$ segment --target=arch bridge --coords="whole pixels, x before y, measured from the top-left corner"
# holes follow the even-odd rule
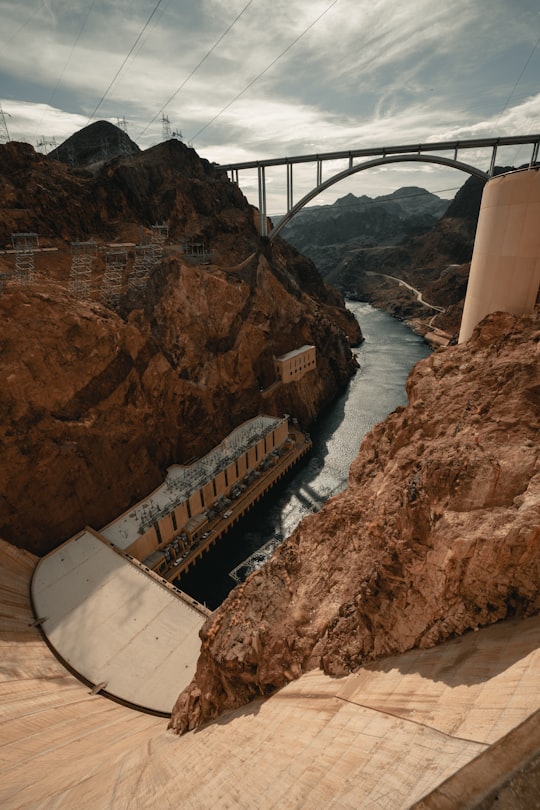
[[[242,162],[221,165],[222,169],[227,171],[232,181],[239,185],[239,174],[241,170],[258,169],[259,227],[262,236],[268,236],[272,241],[296,213],[325,189],[358,172],[386,164],[408,162],[432,163],[454,168],[487,181],[494,173],[498,147],[531,145],[530,167],[537,163],[540,143],[540,134],[531,135],[432,142],[420,144],[379,147]],[[286,170],[287,213],[269,233],[266,197],[266,168],[284,166]],[[302,164],[313,164],[315,168],[315,187],[297,202],[293,203],[293,169]],[[457,158],[460,151],[491,149],[489,168],[485,171]],[[323,181],[323,164],[338,160],[348,161],[348,167]],[[453,156],[439,155],[449,151]]]

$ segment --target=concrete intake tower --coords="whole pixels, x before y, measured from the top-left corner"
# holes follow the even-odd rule
[[[500,175],[489,180],[484,188],[459,339],[459,343],[467,341],[477,324],[488,314],[498,311],[504,311],[518,316],[533,312],[540,283],[540,166]]]

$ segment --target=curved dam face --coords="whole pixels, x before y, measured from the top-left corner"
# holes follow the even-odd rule
[[[170,713],[181,684],[187,685],[194,673],[200,647],[199,632],[209,612],[165,581],[149,574],[144,567],[125,557],[96,532],[87,529],[38,561],[33,575],[31,589],[33,606],[47,641],[57,656],[92,688],[140,709],[166,716]]]
[[[500,175],[490,179],[484,188],[459,339],[459,343],[467,341],[477,324],[488,314],[498,311],[508,312],[515,315],[523,315],[533,311],[540,283],[540,167]]]
[[[181,738],[165,730],[167,721],[120,705],[77,681],[52,655],[35,624],[28,593],[37,558],[0,540],[0,805],[4,810],[97,809],[116,807],[163,808],[173,806],[196,810],[202,807],[277,808],[407,808],[436,791],[423,807],[447,807],[437,799],[438,787],[452,776],[453,806],[473,807],[481,789],[504,778],[506,761],[515,767],[516,743],[507,744],[504,737],[540,709],[537,685],[540,672],[540,617],[504,622],[429,650],[416,651],[377,662],[343,678],[330,678],[319,671],[309,672],[266,701],[261,700]],[[527,733],[528,756],[540,741]],[[480,763],[484,782],[467,774]],[[493,744],[498,750],[495,765],[489,760]]]

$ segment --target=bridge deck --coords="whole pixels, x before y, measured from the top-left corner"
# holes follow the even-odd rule
[[[391,163],[410,162],[427,162],[457,169],[486,181],[493,175],[498,148],[505,146],[531,145],[532,150],[529,166],[537,164],[540,145],[540,134],[468,139],[373,147],[267,159],[226,164],[222,164],[220,168],[231,173],[231,179],[238,184],[239,180],[239,171],[247,169],[258,169],[259,228],[261,236],[269,236],[271,241],[279,234],[294,215],[324,190],[355,173]],[[269,231],[266,202],[266,169],[283,165],[286,169],[286,181],[287,213],[276,226]],[[293,166],[312,163],[316,165],[316,180],[310,191],[294,204],[293,197]],[[476,151],[491,148],[491,155],[488,170],[482,170],[475,165],[458,160],[458,152],[464,150]],[[342,160],[348,161],[348,167],[323,181],[322,172],[323,164]],[[453,157],[435,154],[453,152]]]
[[[424,152],[458,151],[464,149],[476,149],[533,144],[540,142],[540,134],[518,136],[509,136],[426,142],[413,144],[406,144],[342,150],[332,152],[271,158],[252,161],[246,161],[219,165],[222,169],[228,171],[304,163],[313,163],[319,161],[330,161],[390,155],[420,154]]]

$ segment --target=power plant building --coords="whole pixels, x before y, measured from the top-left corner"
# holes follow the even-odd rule
[[[239,426],[205,456],[188,466],[174,465],[169,468],[165,481],[149,496],[102,529],[101,534],[116,546],[137,559],[146,562],[151,568],[163,555],[160,550],[179,537],[185,548],[176,552],[186,551],[201,539],[216,509],[222,510],[225,501],[232,491],[238,492],[245,488],[258,468],[268,463],[289,438],[288,417],[280,418],[260,415]]]

